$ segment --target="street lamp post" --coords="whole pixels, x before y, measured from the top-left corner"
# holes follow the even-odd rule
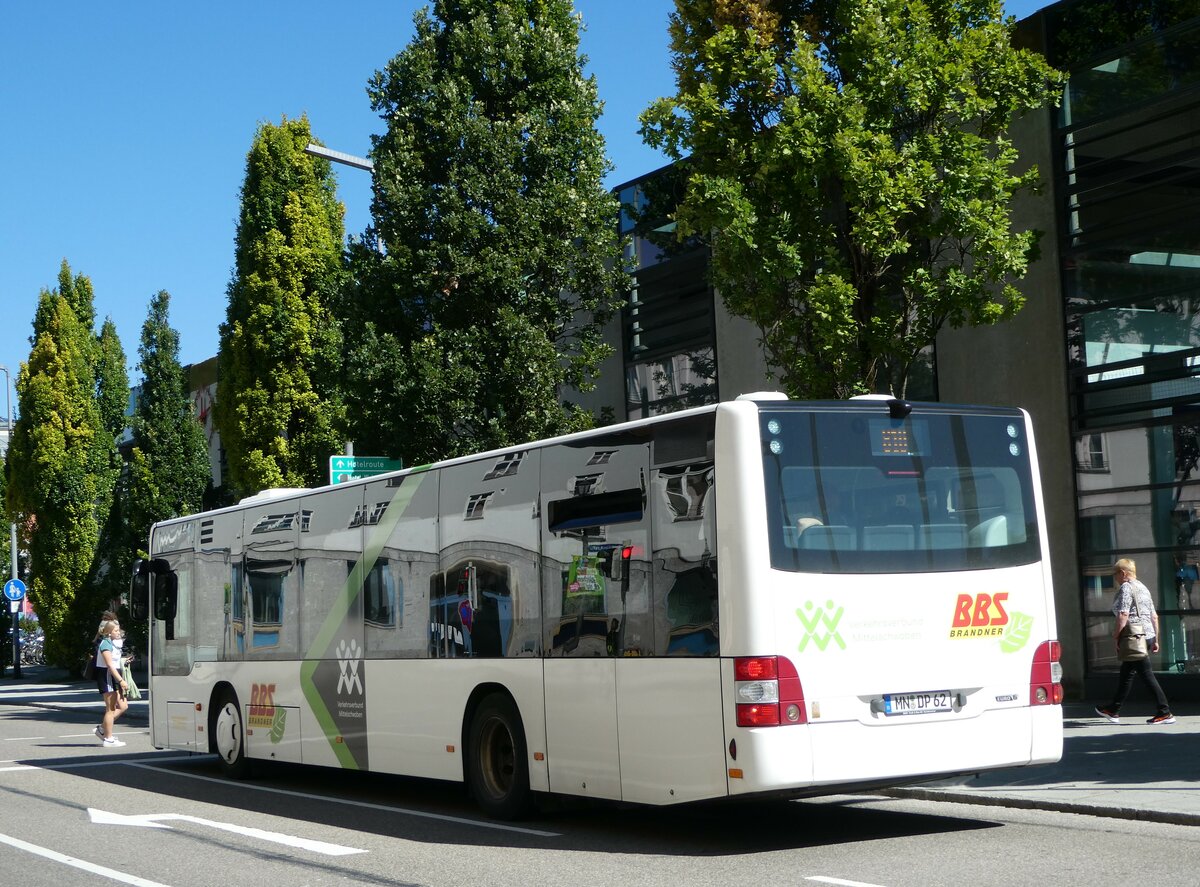
[[[12,630],[13,678],[21,678],[20,659],[19,605],[14,603],[12,617],[13,621]],[[0,369],[5,375],[6,379],[5,388],[7,409],[6,414],[6,422],[8,433],[7,446],[11,446],[13,430],[11,387],[11,376],[7,367],[0,365]],[[12,579],[18,579],[17,527],[14,521],[10,526],[10,573]]]

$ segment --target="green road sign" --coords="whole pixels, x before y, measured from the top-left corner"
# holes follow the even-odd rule
[[[330,456],[330,484],[338,484],[365,477],[369,477],[394,471],[404,468],[402,460],[373,456],[342,456]]]

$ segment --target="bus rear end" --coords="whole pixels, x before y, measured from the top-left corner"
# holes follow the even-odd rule
[[[1036,459],[1028,416],[1022,411],[867,399],[836,403],[741,400],[721,407],[717,422],[717,486],[724,700],[730,793],[735,795],[770,791],[827,792],[1058,760],[1062,751],[1061,672]]]

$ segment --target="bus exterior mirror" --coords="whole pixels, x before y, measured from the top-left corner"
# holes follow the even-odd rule
[[[178,582],[176,574],[168,570],[157,575],[155,584],[154,607],[154,619],[163,623],[164,639],[169,640],[174,640],[175,620],[177,612]]]
[[[138,559],[134,562],[130,586],[129,603],[131,617],[136,621],[143,621],[147,618],[149,595],[149,565],[143,559]]]

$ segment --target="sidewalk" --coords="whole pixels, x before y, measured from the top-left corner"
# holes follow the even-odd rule
[[[1068,703],[1064,706],[1064,755],[1058,764],[1002,770],[885,791],[889,796],[1035,809],[1200,826],[1200,706],[1184,704],[1174,709],[1177,724],[1153,727],[1144,723],[1153,711],[1152,703],[1135,701],[1126,706],[1119,726],[1096,716],[1090,704]],[[69,710],[80,709],[102,710],[103,704],[93,685],[58,668],[24,666],[22,678],[15,682],[9,673],[0,683],[0,705],[20,705]],[[148,725],[148,693],[143,689],[143,699],[131,701],[126,720]]]
[[[72,675],[67,670],[49,666],[23,665],[21,679],[13,679],[11,665],[0,680],[0,705],[17,705],[73,711],[92,711],[98,716],[104,711],[104,703],[94,683]],[[122,718],[122,723],[149,726],[148,694],[144,674],[134,673],[143,695],[140,700],[130,700],[128,710]]]
[[[1174,708],[1177,724],[1155,727],[1144,723],[1153,713],[1153,703],[1134,701],[1124,706],[1119,726],[1096,716],[1091,704],[1067,703],[1064,707],[1064,753],[1058,764],[1001,770],[887,791],[890,796],[1081,813],[1091,815],[1200,826],[1200,706],[1184,704]]]

